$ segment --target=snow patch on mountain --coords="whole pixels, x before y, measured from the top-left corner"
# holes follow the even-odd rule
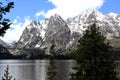
[[[11,48],[11,46],[3,41],[3,40],[0,39],[0,46],[2,46],[6,48]]]
[[[92,24],[96,23],[96,24],[100,29],[101,32],[105,35],[108,40],[112,40],[112,42],[116,41],[112,39],[119,39],[120,39],[120,14],[112,13],[104,14],[96,10],[87,10],[85,11],[84,11],[78,15],[72,18],[68,18],[67,20],[63,20],[60,15],[55,14],[48,19],[46,19],[40,22],[33,21],[27,26],[26,27],[21,36],[19,41],[17,43],[17,47],[20,48],[49,48],[52,43],[53,45],[53,42],[56,46],[55,50],[61,50],[76,46],[78,41],[80,37],[87,28]]]

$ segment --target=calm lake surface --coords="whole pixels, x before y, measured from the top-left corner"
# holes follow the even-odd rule
[[[14,78],[17,80],[46,80],[47,76],[47,68],[49,64],[49,60],[0,60],[0,80],[1,80],[5,69],[6,69],[6,66],[9,65],[9,71],[10,73],[13,77]],[[68,80],[69,76],[69,75],[72,70],[71,68],[75,65],[75,62],[72,60],[56,60],[55,62],[57,66],[57,70],[58,74],[57,76],[59,80]]]
[[[47,68],[49,64],[49,60],[0,60],[0,80],[2,80],[2,78],[4,71],[5,70],[7,65],[9,65],[9,71],[10,73],[13,77],[14,78],[17,80],[46,80],[47,76]],[[60,80],[67,80],[69,79],[69,75],[71,71],[72,73],[72,69],[71,69],[74,65],[75,67],[75,61],[71,60],[56,60],[55,62],[57,66],[57,71],[58,73],[57,78]],[[119,79],[120,77],[120,61],[118,61],[116,62],[118,67],[117,67],[116,71],[119,72],[118,77],[119,75]]]

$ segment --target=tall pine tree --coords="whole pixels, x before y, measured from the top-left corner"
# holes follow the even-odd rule
[[[75,59],[77,62],[78,66],[73,68],[75,71],[75,73],[71,73],[71,77],[70,80],[118,80],[117,76],[116,78],[115,65],[112,51],[110,51],[111,48],[110,47],[106,42],[105,44],[105,39],[106,39],[99,30],[100,29],[96,27],[96,24],[94,24],[90,26],[89,27],[85,32],[78,42],[79,43],[76,51],[75,52]]]
[[[50,59],[49,62],[48,70],[47,75],[47,80],[59,80],[57,79],[57,75],[56,68],[58,67],[56,67],[54,59]]]
[[[2,76],[2,80],[12,80],[12,76],[10,75],[9,70],[9,66],[8,64],[5,70],[4,69],[5,72],[3,78]],[[14,80],[15,80],[15,78],[13,79]]]
[[[57,75],[56,69],[57,69],[55,62],[55,59],[54,59],[56,55],[54,48],[55,46],[54,42],[50,47],[50,51],[49,51],[51,55],[49,61],[49,63],[47,75],[47,80],[58,80]]]
[[[10,12],[10,9],[13,8],[14,4],[14,2],[8,2],[7,5],[3,6],[3,4],[4,3],[0,2],[0,36],[3,36],[7,29],[9,29],[11,24],[9,19],[5,18],[4,19],[4,15],[6,15],[6,13]],[[5,0],[7,1],[9,0]]]

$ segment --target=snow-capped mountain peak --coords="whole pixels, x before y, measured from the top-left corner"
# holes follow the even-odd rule
[[[57,14],[55,14],[51,16],[50,19],[55,20],[61,19],[61,16]]]
[[[42,27],[40,23],[41,22],[38,22],[34,20],[32,21],[31,22],[26,28],[30,30],[30,29],[35,28],[42,29]]]
[[[109,41],[113,42],[112,44],[116,45],[115,46],[119,44],[114,44],[114,40],[118,42],[116,43],[120,43],[120,14],[113,13],[105,14],[102,13],[94,9],[95,10],[87,10],[82,12],[78,15],[72,18],[68,18],[67,20],[63,20],[61,16],[57,14],[54,15],[49,18],[44,20],[40,22],[32,21],[26,28],[23,32],[22,37],[21,35],[19,42],[18,40],[17,47],[20,48],[34,48],[38,47],[41,48],[45,47],[49,48],[52,43],[53,45],[53,43],[57,46],[56,48],[57,50],[61,49],[65,49],[71,46],[76,46],[78,40],[80,35],[84,34],[83,33],[91,24],[96,23],[97,26],[100,27],[100,31],[104,34]]]

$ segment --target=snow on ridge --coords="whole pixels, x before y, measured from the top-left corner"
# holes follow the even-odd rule
[[[47,30],[49,21],[52,20],[58,20],[59,22],[63,22],[64,25],[64,21],[66,22],[65,24],[67,24],[71,32],[77,32],[81,34],[87,29],[87,25],[88,26],[92,23],[90,22],[94,23],[95,19],[98,24],[99,27],[99,24],[101,28],[102,26],[102,29],[108,29],[106,31],[109,31],[109,29],[106,28],[108,27],[109,25],[110,29],[114,29],[111,31],[119,31],[115,29],[118,29],[114,27],[114,25],[116,21],[119,22],[120,22],[120,18],[119,20],[115,18],[119,15],[115,13],[104,14],[96,10],[88,10],[84,11],[78,15],[72,18],[67,19],[67,20],[62,20],[60,16],[56,14],[52,16],[50,17],[52,18],[46,19],[45,20],[38,22],[34,21],[30,22],[32,23],[28,25],[27,28],[30,29],[34,28],[34,27],[39,29],[39,34],[43,40],[44,38],[45,40],[45,34]],[[112,34],[107,34],[109,35],[108,38],[112,38],[111,37]],[[120,23],[117,25],[120,26]],[[114,19],[111,18],[115,17],[114,18]]]

